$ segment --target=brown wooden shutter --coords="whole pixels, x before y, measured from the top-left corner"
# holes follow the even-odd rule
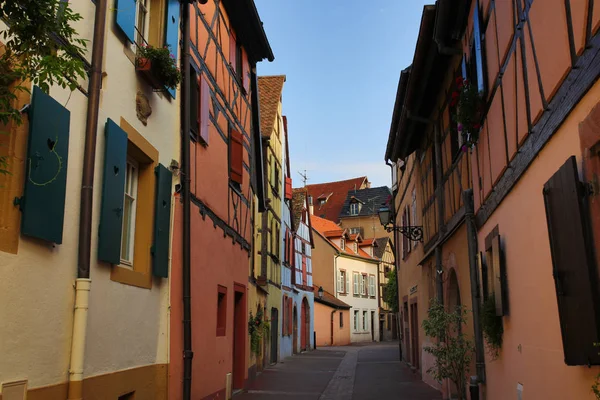
[[[199,106],[198,115],[198,127],[199,137],[204,144],[207,145],[209,144],[209,113],[210,91],[209,86],[204,74],[201,74],[198,82],[199,86],[199,95],[198,108]]]
[[[230,134],[229,152],[230,160],[230,176],[231,180],[241,185],[243,181],[243,168],[242,164],[243,160],[243,138],[240,132],[234,129],[231,129]]]
[[[236,39],[233,30],[230,30],[229,41],[229,61],[233,69],[235,70],[236,62]]]
[[[586,228],[587,215],[585,211],[583,185],[579,182],[575,157],[573,155],[546,183],[543,188],[553,268],[564,354],[564,360],[567,365],[600,365],[599,349],[594,347],[592,343],[599,342],[600,327],[598,313],[599,304],[596,290],[598,282],[590,245],[591,241]]]
[[[506,268],[503,262],[504,258],[502,254],[502,249],[499,234],[492,239],[493,274],[494,272],[493,283],[494,281],[493,287],[495,299],[496,315],[498,316],[502,316],[506,314],[507,306]]]

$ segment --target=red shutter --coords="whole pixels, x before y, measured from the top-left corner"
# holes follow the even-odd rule
[[[209,109],[210,93],[209,86],[204,74],[201,74],[199,78],[199,87],[200,89],[198,107],[199,105],[198,118],[198,130],[200,139],[204,142],[205,146],[209,144]]]
[[[302,284],[306,286],[307,284],[307,274],[306,261],[306,257],[304,254],[302,257],[302,272],[303,280]]]
[[[287,199],[291,200],[292,198],[292,179],[288,177],[286,177],[285,180],[285,199]]]
[[[229,153],[230,161],[229,159],[230,167],[230,177],[232,181],[242,184],[243,180],[243,169],[242,165],[243,157],[243,138],[241,133],[234,129],[231,129],[230,134]]]
[[[236,40],[235,35],[231,29],[229,39],[229,61],[232,67],[235,69],[236,63]]]
[[[290,298],[288,300],[288,332],[291,334],[293,331],[293,300],[294,299]]]

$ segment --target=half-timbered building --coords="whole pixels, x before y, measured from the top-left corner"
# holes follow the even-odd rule
[[[473,337],[476,349],[470,375],[477,375],[481,393],[489,400],[515,397],[592,399],[591,386],[599,364],[597,311],[598,265],[596,244],[600,233],[595,217],[598,213],[595,187],[600,101],[600,11],[593,0],[503,1],[479,0],[471,1],[441,1],[424,9],[413,64],[401,73],[386,155],[393,165],[396,226],[420,225],[423,229],[423,244],[399,239],[397,258],[400,264],[399,285],[402,306],[403,356],[422,370],[423,379],[435,384],[425,371],[433,361],[421,349],[427,339],[419,328],[428,308],[421,303],[436,296],[449,306],[461,304],[473,311],[463,331]],[[495,318],[502,330],[479,322]],[[443,383],[444,392],[453,391],[451,385]]]
[[[190,170],[186,181],[190,186],[191,208],[189,221],[183,221],[185,205],[178,201],[175,210],[175,227],[189,222],[191,234],[190,264],[191,288],[191,349],[184,349],[183,304],[181,265],[185,263],[185,256],[182,252],[182,229],[175,229],[173,241],[173,269],[171,289],[171,333],[169,399],[182,399],[182,381],[191,379],[191,397],[201,399],[228,398],[232,390],[243,388],[248,376],[248,356],[249,348],[247,308],[248,276],[252,252],[252,224],[251,205],[255,193],[261,193],[262,177],[252,175],[262,167],[258,118],[256,63],[266,58],[272,61],[273,55],[253,1],[214,0],[206,2],[194,2],[189,5],[190,25],[190,50],[191,76],[187,88],[190,94],[190,131],[181,133],[190,137]],[[191,367],[184,370],[184,363],[191,363]]]

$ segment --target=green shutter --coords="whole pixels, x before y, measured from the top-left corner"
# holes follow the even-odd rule
[[[62,243],[65,201],[70,121],[70,112],[59,103],[35,85],[32,95],[31,107],[29,113],[29,136],[26,166],[26,175],[23,198],[18,201],[22,212],[21,234],[59,244]]]
[[[160,163],[155,169],[156,181],[156,197],[154,221],[154,242],[152,247],[153,269],[154,276],[168,278],[170,237],[169,238],[170,228],[171,194],[172,190],[172,172]]]
[[[98,243],[98,259],[113,264],[120,264],[120,259],[124,195],[124,190],[127,161],[127,134],[112,120],[108,119],[105,128],[105,145],[101,208]]]

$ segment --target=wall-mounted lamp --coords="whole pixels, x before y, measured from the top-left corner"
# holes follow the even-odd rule
[[[386,206],[380,208],[378,213],[381,225],[385,228],[387,232],[398,231],[410,240],[412,241],[421,242],[423,241],[423,226],[401,226],[399,227],[394,225],[394,221],[392,221],[392,216],[390,208]]]
[[[321,285],[318,290],[318,295],[319,299],[322,299],[324,294],[324,291]]]

